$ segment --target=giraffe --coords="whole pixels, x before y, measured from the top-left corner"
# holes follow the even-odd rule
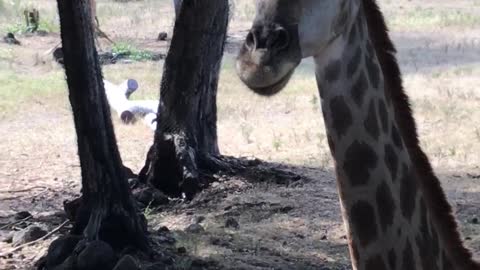
[[[334,161],[342,215],[346,229],[353,270],[438,270],[479,270],[480,266],[462,243],[451,208],[425,153],[420,148],[414,120],[408,98],[403,89],[400,70],[396,60],[396,51],[376,0],[256,0],[256,16],[237,57],[236,68],[238,76],[251,89],[258,94],[267,96],[274,95],[284,88],[302,58],[314,57],[316,79],[320,95],[329,145]]]

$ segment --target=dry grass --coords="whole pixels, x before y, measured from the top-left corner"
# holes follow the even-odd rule
[[[346,265],[347,258],[330,159],[311,62],[306,60],[296,73],[287,88],[277,96],[268,99],[251,94],[240,82],[234,73],[233,54],[225,54],[218,95],[218,126],[220,147],[223,153],[236,156],[254,156],[270,161],[292,164],[298,172],[308,175],[313,181],[297,186],[287,187],[270,184],[254,184],[236,179],[212,189],[227,187],[225,198],[208,207],[195,209],[195,215],[205,215],[206,234],[198,236],[179,233],[180,245],[185,245],[192,254],[242,265],[265,264],[275,265],[278,258],[284,266],[289,264],[281,258],[288,258],[301,265],[326,263],[331,266]],[[457,212],[463,234],[473,239],[466,242],[479,258],[480,226],[467,222],[480,213],[480,185],[475,177],[480,174],[480,54],[480,2],[476,0],[444,1],[394,1],[382,0],[381,4],[387,16],[394,40],[397,45],[406,88],[411,98],[423,145],[442,181],[449,197]],[[20,200],[5,200],[0,209],[0,217],[22,209],[38,214],[59,209],[65,193],[79,192],[79,173],[74,133],[62,70],[42,53],[58,41],[58,34],[52,34],[44,38],[19,36],[25,46],[15,48],[0,43],[0,152],[0,190],[14,190],[26,186],[47,185],[58,195],[46,194],[35,199],[38,205],[29,203],[28,196]],[[166,30],[170,33],[173,20],[170,1],[147,0],[127,4],[99,1],[98,13],[103,30],[116,40],[164,50],[153,41],[159,31]],[[109,81],[120,82],[126,78],[137,78],[142,88],[134,94],[136,98],[157,98],[162,63],[143,62],[124,65],[104,66],[104,75]],[[141,125],[125,126],[115,120],[118,143],[126,165],[137,171],[142,165],[146,151],[152,140],[151,131]],[[58,29],[54,1],[4,1],[0,14],[0,30],[12,29],[19,20],[17,12],[26,6],[38,6],[46,23],[50,22],[52,29]],[[193,217],[186,206],[150,215],[152,226],[168,225],[171,229],[181,230],[191,223]],[[231,34],[239,36],[249,26],[253,13],[252,0],[235,0]],[[235,205],[243,209],[235,215],[241,225],[238,231],[223,228],[224,217],[232,214],[224,208]],[[231,246],[212,244],[212,238],[230,239]],[[274,210],[286,206],[294,208],[285,214]],[[228,192],[228,187],[240,192]],[[325,234],[328,240],[321,240]]]

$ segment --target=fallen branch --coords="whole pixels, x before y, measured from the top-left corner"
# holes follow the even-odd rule
[[[33,241],[26,243],[25,243],[14,248],[8,252],[6,253],[0,254],[0,257],[7,257],[14,253],[15,252],[24,248],[25,247],[29,246],[44,240],[51,236],[52,235],[57,232],[70,222],[68,219],[61,224],[45,235]]]
[[[3,230],[10,227],[20,223],[28,220],[32,218],[33,216],[30,215],[23,219],[19,220],[6,224],[1,227],[0,226],[0,230]]]
[[[0,193],[16,193],[30,191],[34,189],[36,189],[40,188],[44,189],[46,187],[40,186],[34,186],[29,188],[17,190],[0,190]]]

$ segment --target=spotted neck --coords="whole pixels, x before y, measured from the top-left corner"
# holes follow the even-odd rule
[[[384,77],[374,48],[371,43],[364,15],[360,13],[356,21],[346,34],[336,39],[320,57],[315,58],[317,81],[321,97],[323,114],[331,151],[336,165],[337,181],[343,216],[348,234],[350,252],[354,270],[383,269],[454,269],[442,248],[442,243],[430,214],[422,191],[418,185],[418,178],[395,120],[393,105],[386,95]]]

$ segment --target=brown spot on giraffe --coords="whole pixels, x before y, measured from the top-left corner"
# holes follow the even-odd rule
[[[390,270],[396,270],[397,259],[396,250],[392,248],[388,253],[388,264],[390,268]]]
[[[392,125],[391,135],[393,143],[394,143],[397,148],[402,149],[403,149],[403,144],[401,136],[396,125]]]
[[[358,76],[352,88],[352,92],[353,98],[356,104],[360,107],[364,104],[363,103],[364,98],[369,86],[368,81],[364,72],[365,71],[361,71]]]
[[[387,134],[389,130],[389,122],[387,108],[385,103],[386,102],[380,99],[378,101],[378,112],[380,119],[381,124],[383,132],[383,133]]]
[[[417,269],[415,267],[414,256],[411,244],[409,240],[407,240],[405,246],[403,250],[402,257],[402,263],[401,270],[413,270]]]
[[[347,74],[346,74],[348,78],[352,78],[355,74],[356,73],[360,66],[362,54],[362,50],[361,47],[357,47],[353,56],[349,62],[347,68]]]
[[[425,202],[422,197],[419,204],[420,212],[420,231],[415,239],[420,255],[423,259],[422,264],[423,269],[438,269],[437,260],[438,262],[438,251],[433,246],[433,239],[429,227],[428,215],[426,206]]]
[[[389,171],[391,178],[392,181],[395,182],[397,175],[399,158],[394,148],[391,144],[386,144],[384,148],[384,161]]]
[[[348,179],[352,186],[364,185],[368,183],[370,179],[370,171],[376,167],[378,162],[378,157],[374,150],[366,143],[361,143],[355,140],[347,149],[345,155],[345,159],[343,165],[344,170],[347,175]]]
[[[369,79],[370,83],[374,89],[378,89],[379,88],[380,78],[380,74],[378,65],[374,62],[375,60],[374,58],[366,56],[365,59],[365,63],[368,71]]]
[[[330,83],[334,83],[336,81],[340,78],[341,68],[341,62],[337,60],[333,60],[325,69],[325,80]]]
[[[442,269],[445,270],[449,270],[453,269],[453,265],[449,258],[448,257],[445,253],[444,251],[442,254]]]
[[[378,210],[378,215],[381,227],[384,233],[387,231],[387,230],[393,223],[396,208],[390,188],[384,180],[378,188],[376,194],[376,202]]]
[[[330,101],[329,106],[331,112],[331,116],[333,128],[336,133],[340,137],[344,136],[347,132],[353,121],[353,117],[351,111],[349,107],[342,96],[337,96]]]
[[[401,181],[400,186],[400,202],[401,210],[403,215],[407,220],[411,221],[415,208],[416,203],[417,187],[417,179],[414,172],[407,165],[403,165]]]
[[[366,247],[377,239],[378,233],[376,226],[376,219],[374,210],[373,206],[369,203],[364,201],[359,201],[352,206],[349,212],[351,218],[352,226],[357,233],[358,240],[361,247]]]
[[[377,111],[376,109],[374,100],[371,100],[370,102],[368,111],[367,116],[364,122],[364,126],[368,134],[376,141],[378,140],[380,133],[379,123],[377,115]]]

